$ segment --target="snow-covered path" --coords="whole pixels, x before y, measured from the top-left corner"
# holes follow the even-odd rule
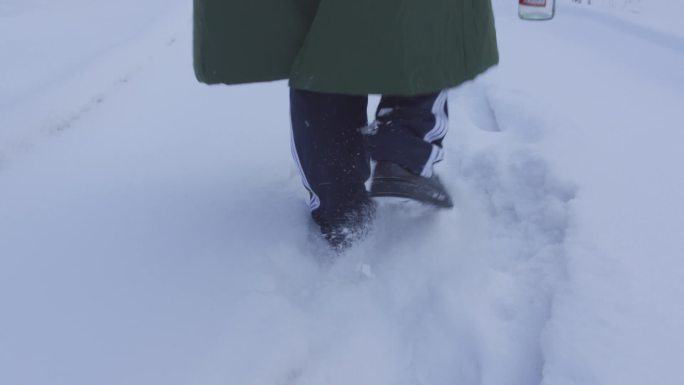
[[[551,23],[526,23],[516,20],[514,4],[496,3],[503,64],[477,81],[453,91],[450,101],[451,129],[447,143],[448,159],[439,170],[454,192],[457,208],[447,213],[407,213],[383,206],[373,236],[334,263],[316,251],[298,177],[290,161],[287,89],[284,83],[209,88],[196,84],[191,71],[189,7],[178,0],[144,32],[111,42],[112,49],[87,56],[87,69],[68,76],[64,70],[24,88],[15,80],[0,98],[0,326],[0,384],[262,384],[266,385],[363,384],[678,384],[677,362],[684,345],[678,325],[684,322],[684,311],[677,304],[684,292],[680,281],[684,204],[678,119],[684,96],[684,53],[677,36],[667,36],[563,6]]]
[[[566,242],[567,281],[560,287],[554,302],[554,310],[543,341],[546,353],[545,378],[548,384],[580,383],[597,384],[681,383],[683,377],[678,374],[684,342],[680,326],[684,318],[684,308],[678,304],[684,296],[684,287],[681,283],[684,249],[684,180],[681,168],[683,157],[682,107],[684,103],[684,34],[666,35],[649,26],[634,24],[604,13],[595,14],[584,8],[564,7],[549,26],[523,24],[501,11],[497,20],[502,45],[502,57],[509,58],[510,63],[503,62],[491,83],[497,86],[492,92],[495,96],[503,87],[525,93],[523,109],[538,108],[548,111],[546,120],[540,129],[545,136],[539,150],[564,177],[579,186],[578,198],[573,203],[576,220],[573,239]],[[538,69],[533,80],[521,75],[531,68]],[[544,55],[535,55],[534,47],[544,47]],[[506,103],[497,103],[494,108],[501,111]]]

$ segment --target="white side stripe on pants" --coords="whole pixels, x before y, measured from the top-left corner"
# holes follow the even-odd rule
[[[432,149],[430,157],[424,167],[420,175],[428,178],[432,176],[433,172],[433,165],[439,161],[443,160],[444,156],[444,150],[440,147],[436,145],[432,145]]]
[[[435,117],[435,126],[423,138],[426,142],[431,143],[442,138],[446,135],[448,128],[448,117],[445,111],[445,107],[448,97],[448,90],[443,90],[436,99],[432,109],[432,113]]]
[[[293,158],[299,170],[304,187],[309,191],[310,195],[309,208],[310,206],[311,211],[315,210],[320,207],[320,199],[315,193],[310,186],[303,169],[297,152],[296,145],[294,139],[294,132],[291,126],[291,150]]]
[[[426,142],[431,143],[437,140],[444,138],[448,130],[448,117],[445,109],[448,98],[448,90],[443,90],[436,99],[432,108],[432,112],[435,117],[435,126],[423,138]],[[431,154],[422,171],[420,176],[427,177],[431,177],[433,173],[433,165],[443,159],[444,153],[443,149],[439,146],[433,144]]]

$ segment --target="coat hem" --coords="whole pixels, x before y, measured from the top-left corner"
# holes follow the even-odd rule
[[[403,96],[412,96],[423,95],[438,92],[442,90],[457,87],[464,83],[472,80],[492,68],[498,65],[498,60],[463,76],[449,79],[442,82],[437,82],[420,86],[400,85],[391,87],[384,84],[370,84],[361,86],[350,84],[341,84],[335,79],[320,80],[301,77],[291,77],[288,84],[292,88],[316,92],[342,94],[345,95],[364,95],[373,94]]]

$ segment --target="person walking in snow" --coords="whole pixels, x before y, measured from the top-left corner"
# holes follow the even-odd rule
[[[491,0],[194,0],[194,66],[197,80],[209,84],[234,84],[289,79],[293,154],[309,194],[312,217],[331,246],[341,251],[363,235],[375,211],[372,196],[400,196],[446,208],[452,206],[451,198],[434,172],[434,165],[443,158],[442,142],[448,127],[447,90],[475,77],[499,61]],[[368,125],[367,106],[369,93],[382,95],[374,122]],[[369,192],[364,184],[371,176],[371,159],[376,162]]]

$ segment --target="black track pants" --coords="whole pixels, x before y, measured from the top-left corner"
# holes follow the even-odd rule
[[[368,97],[333,94],[291,89],[290,94],[292,129],[292,149],[294,158],[302,174],[303,182],[310,194],[310,205],[314,219],[318,222],[334,223],[368,202],[368,198],[364,184],[370,175],[370,159],[395,162],[416,174],[428,177],[432,174],[433,165],[443,158],[442,141],[448,129],[447,96],[446,90],[439,93],[409,97],[383,96],[378,108],[375,121],[369,126],[367,116]]]

